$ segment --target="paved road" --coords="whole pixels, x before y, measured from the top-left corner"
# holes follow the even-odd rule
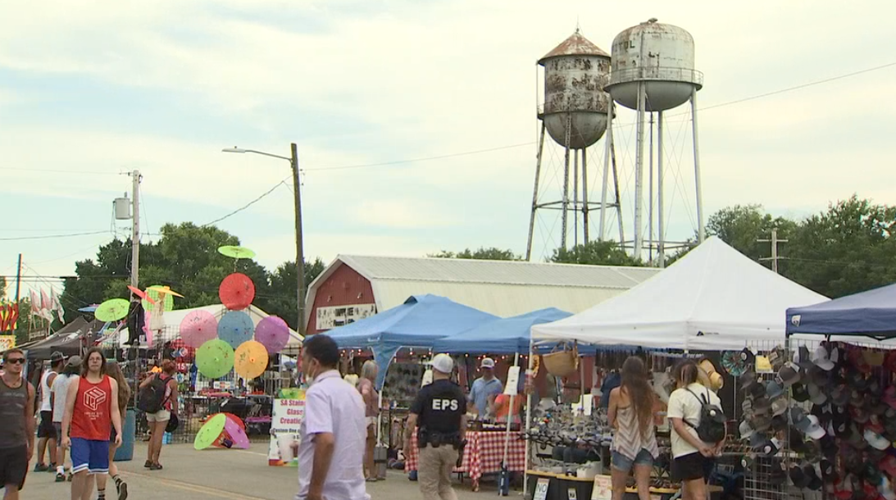
[[[267,466],[267,444],[254,444],[250,450],[218,449],[195,451],[191,445],[177,444],[164,446],[161,463],[166,467],[161,471],[148,471],[142,467],[146,451],[143,443],[137,443],[134,461],[118,462],[122,476],[129,484],[130,500],[160,499],[171,500],[292,500],[297,492],[297,471],[293,468]],[[410,482],[404,473],[390,470],[388,480],[368,484],[368,491],[374,500],[408,500],[421,498],[417,482]],[[55,474],[31,472],[28,476],[21,498],[25,500],[69,499],[69,483],[55,483]],[[464,485],[457,485],[459,500],[479,500],[498,496],[493,485],[483,484],[482,491],[476,493],[470,492],[468,479]],[[510,498],[520,498],[518,493],[512,493]],[[114,488],[110,480],[109,488]]]

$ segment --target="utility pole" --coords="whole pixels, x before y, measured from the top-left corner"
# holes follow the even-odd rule
[[[290,162],[293,176],[294,188],[295,222],[296,256],[297,278],[298,329],[298,333],[303,337],[305,334],[305,314],[304,293],[305,285],[304,266],[303,231],[301,204],[301,183],[299,166],[297,152],[297,145],[291,142],[291,155]]]
[[[22,263],[22,253],[18,254],[17,269],[16,279],[15,298],[15,304],[18,305],[20,296],[21,277]]]
[[[772,261],[772,269],[774,273],[778,274],[778,243],[785,243],[789,240],[782,240],[777,238],[777,229],[772,229],[771,234],[771,239],[761,239],[756,242],[771,243],[771,258],[760,258],[759,261]]]
[[[133,183],[132,194],[132,248],[131,271],[131,286],[138,288],[140,235],[139,228],[139,186],[142,178],[139,170],[134,170],[131,174]]]

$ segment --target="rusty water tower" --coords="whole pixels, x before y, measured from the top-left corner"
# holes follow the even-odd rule
[[[696,94],[703,86],[703,75],[695,69],[695,46],[693,38],[686,30],[672,25],[658,23],[655,18],[624,30],[616,36],[612,45],[612,62],[609,82],[606,88],[615,102],[637,112],[635,164],[634,225],[633,256],[640,257],[644,249],[644,178],[645,116],[650,113],[650,180],[648,233],[649,237],[647,247],[651,253],[656,248],[658,266],[663,266],[666,251],[663,188],[664,177],[663,162],[663,112],[677,107],[690,101],[691,112],[698,238],[701,243],[704,237],[702,198],[700,170]],[[657,141],[657,241],[653,236],[653,113],[656,113]],[[612,141],[613,108],[609,107],[608,123],[610,130],[608,144]],[[601,236],[606,218],[606,209],[601,209]],[[602,208],[607,196],[605,190],[602,194]]]
[[[569,213],[573,214],[574,245],[578,243],[580,218],[584,243],[589,240],[589,211],[599,205],[588,200],[588,177],[587,150],[604,136],[608,123],[608,109],[613,104],[605,89],[610,71],[610,56],[577,31],[539,60],[538,65],[542,67],[544,76],[543,101],[538,110],[538,118],[541,122],[537,158],[535,184],[531,209],[526,258],[531,259],[535,222],[539,210],[561,210],[561,247],[566,248],[569,229]],[[545,132],[564,150],[564,161],[562,169],[562,187],[557,199],[539,200],[539,194],[543,194],[542,164]],[[570,176],[570,157],[572,153],[572,171]],[[572,196],[570,196],[570,180],[572,180]]]

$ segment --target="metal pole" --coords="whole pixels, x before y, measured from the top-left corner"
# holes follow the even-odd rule
[[[703,213],[703,205],[699,147],[698,129],[697,106],[697,89],[694,85],[691,94],[692,126],[694,157],[695,182],[696,192],[696,205],[698,224],[698,243],[702,243],[705,238],[705,231]]]
[[[649,175],[648,216],[648,262],[653,263],[653,254],[654,234],[653,230],[654,210],[653,196],[654,190],[654,115],[651,111],[650,115],[649,132],[649,167],[648,171]]]
[[[534,342],[530,334],[530,341],[528,362],[528,366],[526,372],[527,382],[524,386],[527,394],[525,431],[526,443],[525,450],[524,483],[524,491],[526,491],[528,484],[528,474],[530,459],[530,449],[532,445],[530,440],[532,395],[529,390],[528,377],[532,372],[532,379],[533,391],[535,382],[534,365]]]
[[[573,246],[578,246],[578,231],[579,187],[579,159],[578,150],[573,149],[572,151],[574,159],[573,182],[574,190],[573,199],[574,239]]]
[[[139,222],[140,218],[139,209],[139,187],[141,179],[141,175],[138,170],[134,170],[131,174],[133,183],[132,192],[132,247],[131,270],[131,274],[130,278],[131,284],[135,288],[139,287],[138,281],[139,277],[139,257],[140,241]]]
[[[615,199],[616,200],[615,204],[617,212],[617,216],[620,246],[625,242],[621,205],[621,199],[615,151],[615,145],[613,145],[611,149],[611,158],[614,187]]]
[[[612,123],[614,115],[614,104],[611,100],[608,107],[608,118],[607,133],[605,141],[605,150],[600,210],[599,233],[598,241],[604,241],[606,237],[605,229],[606,221],[606,213],[609,182],[610,159],[613,140],[613,130]]]
[[[22,255],[23,254],[19,253],[17,263],[16,283],[15,294],[15,304],[18,305],[20,296],[21,276],[22,264]]]
[[[571,137],[571,114],[567,113],[565,139],[565,150],[564,169],[563,188],[561,208],[562,208],[561,223],[562,227],[561,242],[561,248],[565,250],[567,247],[568,213],[569,209],[569,183],[570,149],[569,145]]]
[[[526,261],[530,261],[531,257],[537,208],[538,186],[539,188],[540,175],[543,153],[545,130],[545,125],[542,120],[542,124],[536,160],[536,169],[532,203],[532,209],[530,218],[528,238],[526,254]]]
[[[303,242],[303,229],[301,205],[301,184],[297,146],[295,143],[291,143],[291,157],[290,162],[293,174],[294,190],[295,216],[296,261],[297,273],[297,294],[298,316],[298,333],[304,337],[305,332],[305,306],[304,302],[305,276],[305,270]]]
[[[589,214],[588,195],[589,187],[587,179],[587,157],[586,153],[587,149],[582,149],[582,178],[583,188],[582,192],[583,200],[583,235],[585,245],[589,244]]]
[[[658,220],[658,268],[665,268],[665,253],[664,198],[663,143],[663,111],[659,111],[657,118],[657,190]]]
[[[513,419],[514,399],[516,392],[516,388],[514,388],[514,392],[510,394],[509,403],[509,407],[505,431],[505,439],[502,463],[502,468],[505,468],[508,460],[510,437],[511,426]],[[519,353],[516,351],[514,359],[514,366],[519,367]],[[503,489],[499,488],[499,495],[503,497]],[[505,478],[505,480],[509,480],[509,478]]]
[[[638,82],[638,89],[636,134],[635,171],[635,197],[633,251],[633,257],[640,260],[643,247],[643,212],[643,163],[644,157],[643,152],[645,129],[644,131],[645,107],[645,86],[643,82]]]

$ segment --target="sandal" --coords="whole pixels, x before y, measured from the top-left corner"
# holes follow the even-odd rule
[[[163,468],[163,466],[159,463],[155,463],[150,465],[150,470],[162,470]]]
[[[147,460],[144,464],[144,468],[151,468],[153,464],[152,463],[150,460]]]

